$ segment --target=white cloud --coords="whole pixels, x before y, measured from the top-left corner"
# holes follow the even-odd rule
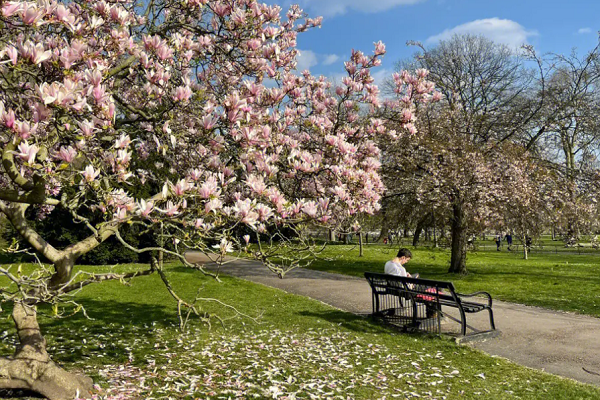
[[[322,63],[325,65],[330,65],[334,63],[339,60],[340,57],[338,55],[334,54],[328,54],[330,55],[325,55],[325,57]]]
[[[378,87],[380,91],[380,98],[383,94],[382,93],[385,80],[391,77],[394,71],[391,69],[383,68],[379,68],[372,72],[372,77],[374,78],[374,82]]]
[[[429,37],[426,41],[428,43],[435,43],[441,40],[445,40],[449,39],[455,34],[470,34],[481,35],[495,42],[505,44],[513,48],[517,48],[526,43],[529,36],[538,36],[537,31],[528,31],[520,24],[512,20],[495,18],[489,18],[472,21],[455,27],[451,29],[446,29],[440,34]]]
[[[327,17],[343,14],[350,10],[367,13],[376,13],[388,10],[397,6],[414,4],[427,0],[299,0],[298,3],[304,8],[308,10],[315,15],[321,15]]]
[[[578,31],[579,34],[587,34],[592,33],[592,29],[588,27],[584,27],[586,28],[580,28]]]
[[[299,50],[299,54],[297,57],[297,71],[301,72],[308,69],[309,71],[311,67],[318,65],[317,55],[313,51],[307,50]]]

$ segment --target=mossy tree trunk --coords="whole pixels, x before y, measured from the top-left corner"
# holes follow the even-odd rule
[[[32,228],[28,224],[24,214],[29,204],[7,204],[0,202],[0,211],[5,214],[17,232],[40,254],[54,266],[54,273],[46,282],[40,282],[43,286],[31,289],[20,298],[14,298],[13,304],[12,318],[15,324],[19,342],[13,356],[0,359],[0,389],[22,389],[35,392],[51,400],[69,400],[81,397],[88,397],[93,383],[90,378],[68,372],[53,362],[47,352],[45,340],[41,332],[37,319],[37,305],[47,302],[47,294],[59,294],[68,291],[65,287],[71,280],[75,263],[78,258],[95,248],[115,233],[115,227],[106,224],[94,234],[61,250],[56,249]]]
[[[60,367],[51,360],[46,349],[46,341],[41,333],[37,318],[36,308],[17,300],[14,304],[12,315],[17,331],[19,342],[13,356],[0,359],[0,388],[9,389],[25,389],[39,394],[51,400],[69,400],[90,395],[92,387],[92,380],[87,377],[78,375],[68,372]]]

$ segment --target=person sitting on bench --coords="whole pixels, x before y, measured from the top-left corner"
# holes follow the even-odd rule
[[[412,275],[406,271],[404,265],[409,262],[412,257],[412,254],[409,249],[404,248],[400,248],[395,258],[389,261],[385,264],[384,271],[385,274],[395,275],[405,277],[409,277],[418,278],[419,274],[417,273]]]
[[[412,257],[412,254],[409,249],[404,248],[400,248],[396,257],[385,264],[384,272],[385,274],[416,278],[420,277],[418,273],[412,275],[406,271],[404,265],[409,262]],[[426,303],[426,314],[428,318],[437,318],[438,312],[438,308],[436,304]],[[421,294],[416,296],[427,301],[432,302],[435,298],[431,296],[426,296]],[[431,291],[432,293],[436,293],[436,288],[430,288],[425,291]],[[413,285],[409,283],[408,288],[414,289]]]

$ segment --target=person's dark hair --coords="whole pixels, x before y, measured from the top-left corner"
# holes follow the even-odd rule
[[[399,258],[404,257],[408,258],[412,258],[412,254],[410,250],[406,248],[400,248],[397,254],[398,259]]]

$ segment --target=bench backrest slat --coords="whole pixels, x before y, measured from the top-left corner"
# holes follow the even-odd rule
[[[369,272],[364,273],[374,293],[385,294],[392,290],[407,296],[415,296],[433,300],[432,295],[436,298],[445,298],[452,299],[460,304],[460,299],[457,295],[452,282],[408,277],[404,277],[393,275]],[[431,289],[436,289],[432,294]]]

